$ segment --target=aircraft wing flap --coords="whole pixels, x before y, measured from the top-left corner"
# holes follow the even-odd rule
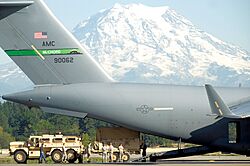
[[[74,117],[81,118],[85,118],[87,115],[87,113],[81,112],[70,111],[66,110],[53,108],[45,107],[41,107],[41,109],[45,112],[55,114],[64,115]]]

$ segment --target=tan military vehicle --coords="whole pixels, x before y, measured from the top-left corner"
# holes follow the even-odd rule
[[[10,145],[10,154],[15,156],[14,157],[15,161],[18,163],[27,163],[27,160],[38,159],[39,159],[40,153],[40,148],[43,141],[44,145],[44,149],[43,147],[46,156],[51,156],[52,160],[56,163],[61,163],[62,161],[63,156],[63,152],[62,148],[64,143],[67,156],[67,160],[69,163],[73,163],[78,159],[80,163],[82,162],[83,158],[82,154],[84,150],[84,148],[81,141],[81,138],[76,136],[65,136],[61,134],[57,134],[59,135],[50,135],[34,136],[30,136],[30,138],[25,142],[11,142]]]

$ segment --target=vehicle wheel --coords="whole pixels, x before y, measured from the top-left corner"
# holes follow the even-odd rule
[[[54,150],[51,155],[52,160],[56,163],[61,163],[62,161],[63,154],[62,153],[60,150]]]
[[[126,162],[130,159],[130,157],[129,153],[124,153],[122,157],[122,160]]]
[[[119,158],[119,153],[115,152],[114,154],[113,152],[113,157],[112,161],[114,162],[118,162],[117,161]]]
[[[75,150],[71,149],[70,149],[68,150],[67,151],[67,159],[69,163],[73,163],[77,160],[77,156]]]
[[[17,163],[22,164],[26,164],[27,162],[27,154],[23,151],[16,151],[14,155],[14,159]]]

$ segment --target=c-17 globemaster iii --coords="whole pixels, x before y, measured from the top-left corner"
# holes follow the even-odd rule
[[[195,149],[187,150],[185,155],[200,154],[215,151],[222,151],[250,155],[250,88],[213,88],[210,84],[203,87],[151,84],[123,83],[117,82],[110,78],[98,64],[84,49],[80,44],[72,35],[57,19],[42,0],[0,0],[0,46],[33,82],[36,86],[31,90],[3,96],[3,99],[23,104],[29,107],[38,107],[47,112],[83,118],[87,116],[109,122],[135,130],[176,140],[180,139],[186,142],[203,145]]]

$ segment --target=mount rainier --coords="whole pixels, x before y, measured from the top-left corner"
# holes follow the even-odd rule
[[[198,29],[189,21],[174,11],[167,7],[150,7],[139,4],[124,5],[116,4],[112,9],[101,11],[87,20],[81,22],[74,28],[73,33],[82,44],[90,53],[103,67],[111,76],[120,81],[139,82],[155,82],[159,83],[203,85],[206,83],[223,86],[238,86],[239,83],[250,86],[250,57],[249,53],[238,47],[226,43]]]
[[[125,82],[135,82],[158,83],[175,84],[202,85],[209,83],[218,86],[238,86],[240,82],[244,86],[250,86],[250,54],[246,51],[236,46],[226,43],[195,27],[191,22],[168,7],[150,7],[139,4],[134,4],[124,5],[116,4],[111,9],[103,10],[81,22],[71,31],[86,49],[114,79]],[[24,75],[12,62],[11,64],[0,65],[0,93],[11,91],[13,85],[19,88],[32,85],[30,81]]]

